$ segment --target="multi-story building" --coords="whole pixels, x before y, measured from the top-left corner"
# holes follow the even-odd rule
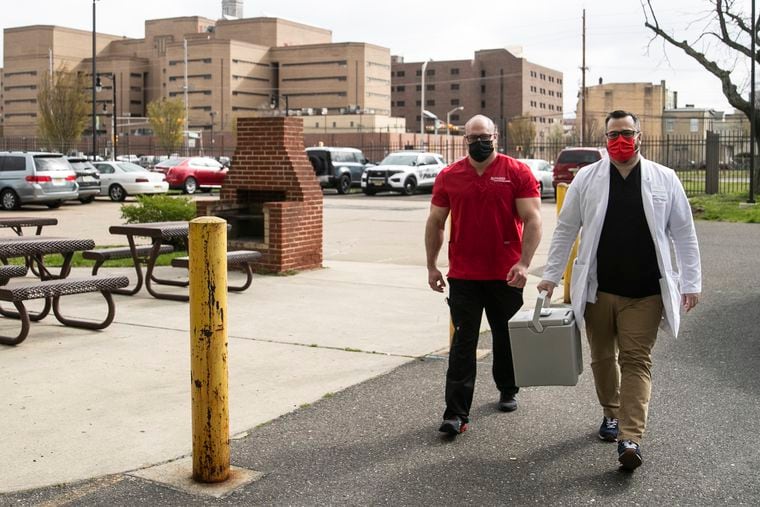
[[[581,120],[585,125],[587,142],[599,142],[603,140],[604,130],[604,121],[608,113],[614,110],[623,110],[633,112],[639,118],[642,130],[649,138],[660,138],[663,133],[663,111],[676,107],[677,93],[668,91],[664,79],[659,85],[646,82],[624,83],[610,83],[587,86],[586,91],[585,120],[582,119],[582,103],[579,96],[576,115],[579,120],[575,127],[581,129]]]
[[[105,115],[98,130],[109,129],[114,99],[122,132],[140,124],[140,119],[145,117],[148,103],[161,98],[186,98],[188,130],[231,131],[234,119],[239,116],[282,114],[331,114],[354,113],[390,115],[390,54],[387,48],[364,43],[332,43],[332,31],[277,18],[221,19],[217,20],[193,16],[145,21],[145,38],[131,39],[96,33],[96,66],[102,86],[96,97],[98,116]],[[1,102],[6,136],[30,136],[36,134],[38,85],[50,69],[69,68],[85,74],[90,82],[92,74],[92,32],[61,27],[37,25],[6,29],[4,33],[3,98]],[[232,9],[242,2],[227,2]]]
[[[493,119],[500,133],[500,143],[504,146],[508,122],[516,117],[528,117],[535,123],[538,140],[544,138],[554,124],[561,124],[563,113],[563,73],[531,62],[519,56],[520,49],[490,49],[475,52],[473,60],[431,61],[427,62],[424,83],[424,108],[445,123],[448,115],[452,125],[462,126],[466,120],[476,114],[483,114]],[[407,129],[419,131],[422,113],[422,62],[404,62],[402,57],[393,56],[391,75],[391,103],[392,115],[405,117]]]

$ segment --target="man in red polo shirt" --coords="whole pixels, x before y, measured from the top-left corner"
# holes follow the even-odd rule
[[[454,332],[446,378],[446,406],[440,431],[452,435],[464,432],[467,428],[476,375],[476,352],[482,315],[484,310],[491,328],[493,343],[493,377],[500,392],[499,409],[508,412],[517,409],[516,392],[508,327],[508,321],[523,304],[522,294],[527,278],[528,268],[541,237],[541,222],[539,185],[528,166],[493,150],[496,134],[493,120],[477,114],[465,124],[465,141],[468,147],[468,156],[445,168],[436,178],[425,235],[429,287],[436,292],[443,292],[446,284],[435,264],[443,242],[445,223],[450,212],[452,217],[448,253],[449,306]]]

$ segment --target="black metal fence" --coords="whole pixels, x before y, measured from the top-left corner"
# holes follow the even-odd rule
[[[674,169],[681,180],[688,195],[723,193],[749,193],[750,171],[750,136],[742,132],[709,133],[705,136],[681,136],[669,135],[659,138],[642,137],[641,154],[648,159]],[[552,142],[536,143],[529,146],[514,146],[507,142],[507,154],[519,158],[541,158],[553,163],[561,150],[568,146],[561,142]],[[591,146],[605,147],[606,141],[602,138],[585,144]]]

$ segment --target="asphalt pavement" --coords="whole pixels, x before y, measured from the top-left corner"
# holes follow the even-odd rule
[[[0,496],[0,505],[529,505],[585,505],[602,502],[624,505],[757,505],[760,494],[757,465],[760,452],[755,442],[760,411],[760,336],[756,324],[760,318],[760,296],[757,255],[760,250],[759,225],[697,223],[702,254],[704,290],[700,305],[682,321],[682,334],[677,340],[661,335],[654,352],[653,391],[648,428],[643,444],[644,465],[632,474],[617,469],[615,445],[599,441],[595,433],[601,420],[585,349],[586,368],[577,387],[524,388],[518,396],[520,407],[514,414],[496,411],[497,392],[490,377],[490,354],[481,357],[470,431],[451,440],[436,432],[443,407],[443,384],[447,358],[439,353],[424,354],[380,375],[340,391],[327,393],[319,400],[248,430],[232,442],[232,464],[263,473],[263,477],[219,499],[189,494],[140,478],[130,472]],[[489,350],[489,334],[482,334],[480,349]]]

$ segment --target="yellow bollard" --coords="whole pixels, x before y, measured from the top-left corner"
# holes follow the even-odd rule
[[[226,481],[230,472],[229,420],[228,401],[228,382],[227,287],[227,225],[225,220],[215,217],[200,217],[191,221],[189,227],[189,279],[191,346],[192,435],[193,445],[193,479],[198,482],[211,483]]]
[[[578,240],[577,238],[572,248],[565,270],[563,277],[564,277],[564,284],[563,303],[571,303],[570,292],[570,283],[572,275],[572,268],[574,259],[577,256]],[[568,187],[567,183],[558,183],[556,191],[556,207],[557,213],[559,216]]]

